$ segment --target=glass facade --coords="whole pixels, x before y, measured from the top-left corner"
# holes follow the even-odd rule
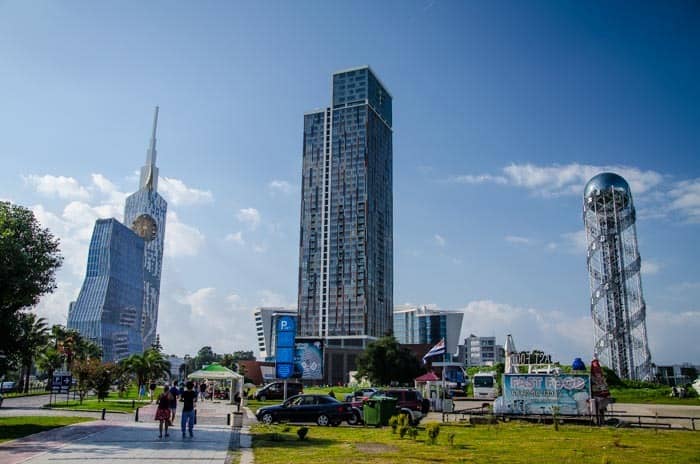
[[[89,249],[86,277],[76,302],[71,305],[68,317],[68,327],[79,331],[83,336],[96,342],[103,349],[103,361],[118,361],[134,353],[143,352],[143,342],[140,331],[142,317],[144,240],[131,230],[114,219],[101,219],[96,221]]]
[[[457,350],[464,314],[460,312],[442,310],[428,306],[414,306],[406,305],[396,307],[394,311],[393,326],[393,333],[398,342],[402,344],[429,344],[434,345],[444,338],[448,353],[453,354]]]
[[[299,335],[305,337],[379,337],[392,330],[393,296],[393,241],[392,154],[392,97],[368,67],[338,72],[333,75],[332,107],[306,114],[304,120],[299,279],[298,285]]]
[[[149,347],[154,343],[156,334],[162,264],[164,245],[164,238],[167,207],[166,201],[154,190],[142,189],[129,196],[126,200],[125,213],[125,224],[136,229],[140,221],[151,217],[154,225],[152,230],[145,232],[145,245],[143,261],[143,285],[144,289],[143,314],[141,329],[144,347]]]
[[[158,115],[158,107],[156,107],[154,117],[152,135],[147,153],[146,164],[141,168],[140,187],[138,191],[127,197],[125,204],[124,223],[131,228],[145,240],[145,246],[143,264],[143,284],[144,288],[143,315],[141,326],[141,333],[144,347],[148,348],[155,342],[157,325],[161,275],[162,265],[167,207],[167,202],[157,193],[158,171],[156,164],[157,153],[156,148],[156,134]]]

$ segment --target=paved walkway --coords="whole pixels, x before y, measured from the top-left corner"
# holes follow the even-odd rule
[[[232,429],[227,424],[227,414],[233,412],[233,407],[227,403],[207,402],[198,404],[197,423],[193,439],[188,436],[183,439],[179,427],[179,413],[176,419],[176,427],[171,428],[170,437],[158,439],[158,425],[154,420],[155,404],[140,409],[140,422],[133,422],[133,415],[131,421],[119,420],[93,421],[44,432],[0,445],[0,463],[9,464],[89,463],[94,464],[132,462],[161,464],[210,463],[225,464],[229,448],[250,446],[250,436],[246,434],[247,426],[242,430]],[[252,464],[252,451],[242,451],[241,464]],[[36,415],[29,411],[25,411],[29,415]]]

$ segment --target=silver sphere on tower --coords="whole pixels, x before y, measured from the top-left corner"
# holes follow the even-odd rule
[[[636,215],[629,186],[625,179],[615,173],[601,173],[589,180],[584,189],[583,217],[587,239],[587,264],[590,277],[591,309],[595,332],[594,349],[603,364],[614,370],[620,378],[634,380],[650,380],[652,376],[651,357],[648,346],[646,326],[646,308],[641,285],[641,260],[638,249],[635,221]]]

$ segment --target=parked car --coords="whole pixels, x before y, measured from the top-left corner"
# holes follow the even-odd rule
[[[408,414],[411,424],[417,425],[420,421],[429,411],[429,401],[423,398],[419,391],[411,389],[395,389],[385,389],[379,390],[371,396],[387,396],[397,399],[397,413]]]
[[[255,392],[254,399],[261,401],[265,401],[269,399],[284,399],[284,382],[275,382],[268,384]],[[301,383],[287,382],[287,398],[304,393],[303,392],[303,386]]]
[[[262,407],[256,412],[256,417],[261,423],[270,424],[274,422],[314,422],[322,426],[330,425],[335,426],[339,425],[343,420],[347,420],[351,415],[350,405],[339,401],[331,396],[325,395],[302,394],[290,398],[280,405]]]
[[[348,402],[363,398],[368,398],[377,391],[377,388],[367,387],[365,388],[361,388],[345,396],[345,401]]]
[[[12,381],[4,381],[0,383],[0,393],[2,393],[11,392],[15,390],[16,386],[16,382]]]

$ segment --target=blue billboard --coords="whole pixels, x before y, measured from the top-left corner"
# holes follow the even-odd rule
[[[295,346],[296,324],[295,318],[291,316],[281,316],[276,321],[275,333],[276,333],[275,353],[276,365],[276,377],[280,379],[286,379],[293,376],[294,370],[294,358]]]
[[[588,402],[590,398],[590,378],[588,374],[503,374],[503,395],[496,407],[498,413],[515,414],[554,414],[554,407],[558,407],[557,414],[568,415],[584,415],[589,413]]]

